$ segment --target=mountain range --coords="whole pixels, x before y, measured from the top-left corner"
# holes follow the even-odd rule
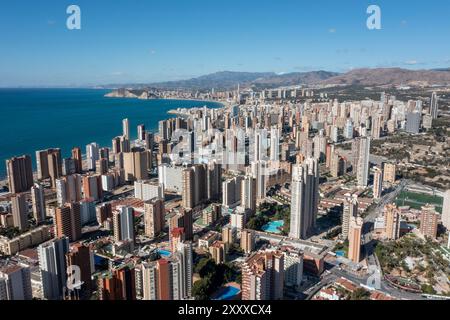
[[[450,69],[426,70],[413,70],[397,68],[385,68],[367,69],[356,69],[334,77],[329,78],[321,82],[321,84],[336,85],[353,85],[376,86],[396,86],[400,85],[417,86],[448,85],[450,84]]]
[[[242,72],[226,71],[218,72],[186,80],[163,82],[144,84],[127,84],[104,86],[106,87],[139,89],[148,88],[167,90],[210,90],[213,88],[216,90],[225,90],[236,89],[238,84],[243,88],[250,88],[259,89],[298,85],[326,85],[331,86],[335,85],[342,86],[354,85],[371,86],[397,86],[401,85],[416,86],[450,85],[450,68],[430,70],[413,70],[397,68],[366,68],[362,69],[355,69],[345,73],[340,73],[325,71],[297,72],[280,74],[270,72]]]

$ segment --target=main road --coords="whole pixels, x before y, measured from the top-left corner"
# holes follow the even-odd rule
[[[383,277],[380,265],[378,260],[374,253],[374,248],[375,242],[373,241],[372,234],[374,223],[376,219],[380,214],[385,206],[390,203],[393,203],[398,196],[407,185],[410,182],[406,180],[401,180],[395,190],[385,195],[367,214],[364,219],[363,233],[362,238],[363,253],[369,268],[369,272],[376,269],[380,278],[378,291],[388,294],[397,299],[408,300],[422,300],[427,299],[420,294],[416,294],[401,290],[389,284]],[[343,277],[351,281],[357,285],[372,287],[368,280],[370,275],[359,277],[335,266],[334,266],[326,272],[327,274],[323,276],[319,282],[304,292],[307,297],[306,299],[310,299],[322,288],[330,284],[339,278]]]
[[[424,299],[421,294],[412,293],[402,290],[396,288],[391,285],[384,279],[379,261],[374,253],[375,243],[372,237],[372,233],[375,220],[380,214],[385,206],[388,204],[393,203],[398,196],[404,189],[408,185],[409,181],[404,179],[403,178],[397,186],[395,190],[387,194],[379,201],[375,207],[371,209],[365,217],[364,222],[362,240],[363,251],[370,271],[371,270],[376,270],[371,268],[375,267],[380,277],[380,286],[379,290],[385,293],[387,293],[396,298],[411,300],[419,300]]]

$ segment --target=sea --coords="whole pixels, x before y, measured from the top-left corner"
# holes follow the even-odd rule
[[[35,151],[50,148],[61,148],[63,157],[70,157],[72,147],[79,146],[85,154],[85,146],[92,142],[96,142],[103,147],[111,147],[111,139],[122,134],[122,119],[128,118],[130,123],[130,135],[133,140],[137,137],[137,125],[144,124],[146,129],[154,132],[158,131],[158,121],[176,116],[166,112],[173,109],[199,107],[220,108],[222,104],[213,102],[184,100],[165,100],[161,99],[145,100],[122,98],[108,98],[104,96],[110,90],[84,89],[0,89],[0,178],[6,177],[6,159],[26,154],[32,156],[34,169],[35,167]]]

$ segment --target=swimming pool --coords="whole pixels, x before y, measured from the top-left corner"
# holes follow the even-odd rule
[[[280,234],[282,231],[278,229],[284,226],[284,222],[283,220],[279,220],[277,221],[273,221],[268,223],[262,227],[262,230],[266,232],[277,234]]]
[[[167,250],[161,249],[157,249],[157,251],[161,256],[166,257],[170,256],[171,254],[171,252]]]
[[[237,288],[232,286],[229,286],[222,288],[220,292],[220,295],[213,300],[230,300],[236,296],[240,291],[241,290]]]
[[[336,256],[341,257],[345,257],[345,252],[343,251],[336,251],[335,254],[336,252]]]

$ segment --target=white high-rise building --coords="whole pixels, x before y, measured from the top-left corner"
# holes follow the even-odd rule
[[[254,135],[254,161],[267,160],[267,130],[265,129],[256,129]]]
[[[432,119],[437,119],[438,117],[439,110],[438,109],[438,97],[436,92],[433,92],[431,99],[430,110],[430,114],[432,117]]]
[[[81,200],[81,175],[77,174],[73,174],[56,180],[56,186],[57,202],[59,206],[63,205],[67,202],[76,202]]]
[[[383,172],[380,168],[376,167],[375,167],[374,171],[373,188],[373,195],[374,199],[380,199],[382,195],[383,189]]]
[[[142,300],[158,300],[157,289],[157,285],[158,281],[157,280],[158,276],[157,263],[154,261],[148,263],[144,262],[136,267],[135,271],[136,281],[136,291],[138,297],[138,293],[142,294]]]
[[[373,116],[372,120],[371,135],[373,139],[379,139],[381,135],[381,114],[377,114]]]
[[[95,170],[96,168],[96,161],[99,160],[99,148],[100,148],[98,144],[94,142],[92,142],[86,146],[86,157],[88,165],[88,170]]]
[[[241,204],[244,208],[249,209],[254,213],[256,209],[256,179],[251,176],[247,176],[242,180],[241,189]]]
[[[134,211],[132,207],[124,206],[120,208],[120,240],[122,241],[126,240],[134,242],[135,237],[134,224]]]
[[[142,125],[138,125],[137,128],[138,139],[141,141],[145,141],[145,125],[141,124]]]
[[[127,118],[125,119],[123,119],[122,122],[123,135],[126,139],[130,139],[129,121]]]
[[[39,223],[45,220],[46,216],[45,200],[44,195],[44,189],[41,184],[37,183],[35,183],[33,187],[31,189],[32,203],[33,215],[37,223]]]
[[[109,192],[113,190],[116,185],[115,182],[115,176],[112,174],[103,174],[101,177],[101,186],[103,191],[105,191]]]
[[[344,137],[347,139],[353,139],[353,124],[351,118],[347,119],[344,131]]]
[[[297,287],[301,284],[303,277],[303,254],[296,250],[287,249],[282,251],[284,255],[284,281],[285,285],[292,287]]]
[[[245,228],[247,221],[247,210],[240,206],[238,206],[230,215],[230,224],[231,228],[239,230],[245,229]]]
[[[448,241],[447,248],[450,249],[450,229],[448,232]]]
[[[450,230],[450,189],[446,191],[444,195],[444,199],[442,215],[442,222],[444,226],[447,230]]]
[[[80,206],[81,225],[83,226],[87,224],[95,222],[97,218],[96,216],[96,212],[95,201],[92,199],[85,199],[79,202]]]
[[[313,138],[314,148],[314,158],[320,161],[325,157],[327,142],[326,138],[324,135],[324,131],[320,130],[318,135]]]
[[[179,266],[180,274],[178,278],[179,282],[179,300],[183,300],[188,299],[192,296],[193,274],[193,251],[192,242],[188,241],[184,242],[179,242],[177,246],[177,250],[174,255],[175,258],[177,258]]]
[[[64,296],[64,289],[66,286],[66,260],[65,256],[69,249],[69,240],[65,237],[51,240],[40,245],[37,249],[39,260],[39,267],[41,272],[42,292],[43,298],[49,300],[61,300]]]
[[[311,158],[307,158],[303,164],[300,164],[293,166],[291,189],[291,204],[290,237],[298,239],[306,239],[312,233],[315,226],[318,208],[319,196],[319,192],[318,188],[319,184],[319,173],[318,160]]]
[[[81,197],[82,188],[81,175],[77,174],[75,174],[65,177],[66,184],[67,200],[69,202],[75,202],[81,200],[82,196]]]
[[[358,211],[358,198],[356,194],[352,195],[348,194],[346,200],[345,198],[344,204],[342,222],[342,236],[343,240],[348,239],[350,225],[350,221],[352,217],[357,217]]]
[[[222,199],[223,199],[222,203],[224,207],[230,208],[234,208],[239,205],[240,205],[241,201],[241,195],[242,197],[241,191],[243,176],[239,176],[232,179],[227,180],[222,183],[222,190],[223,194]]]
[[[58,206],[62,206],[63,204],[67,202],[67,188],[66,183],[64,179],[56,179],[56,188],[57,202]]]
[[[338,127],[334,125],[332,125],[331,128],[330,139],[335,143],[339,142],[339,134]]]
[[[177,193],[181,194],[183,187],[182,173],[185,168],[181,166],[171,166],[165,164],[158,166],[158,177],[159,183],[163,185],[164,190],[168,190],[177,192]]]
[[[280,161],[279,160],[280,150],[280,137],[279,130],[275,127],[271,129],[270,146],[270,160],[274,162]]]
[[[365,187],[368,185],[369,171],[370,144],[371,141],[369,137],[361,137],[359,140],[359,150],[357,166],[357,180],[358,186]]]

